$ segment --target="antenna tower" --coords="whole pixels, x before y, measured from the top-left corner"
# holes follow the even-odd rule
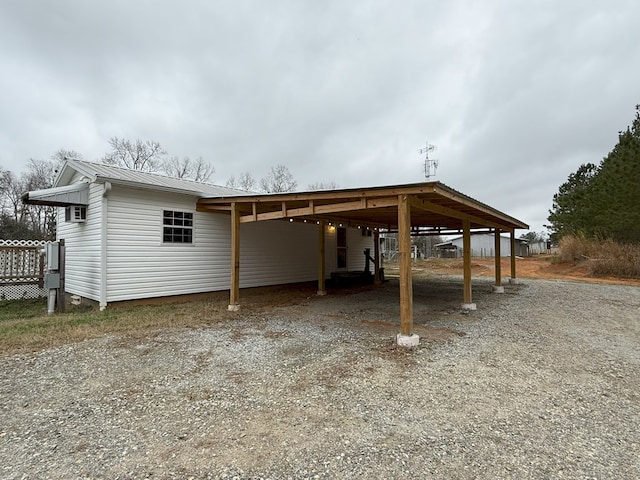
[[[423,154],[425,155],[424,164],[424,175],[426,180],[429,180],[430,177],[435,176],[438,165],[438,160],[432,159],[429,158],[429,152],[435,151],[436,146],[426,142],[425,147],[418,149],[418,153],[422,155]]]

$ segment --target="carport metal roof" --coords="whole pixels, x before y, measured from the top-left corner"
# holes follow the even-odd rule
[[[460,229],[464,219],[469,219],[471,229],[483,227],[497,228],[503,231],[512,231],[516,229],[529,229],[527,224],[457,191],[438,181],[413,184],[392,186],[288,193],[232,196],[201,197],[197,204],[198,211],[230,211],[233,203],[239,211],[240,223],[276,219],[322,220],[340,222],[352,226],[364,226],[391,229],[398,228],[398,200],[400,195],[406,195],[410,206],[412,227],[429,227],[447,229]]]

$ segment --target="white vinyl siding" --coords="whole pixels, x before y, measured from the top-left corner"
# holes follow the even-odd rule
[[[100,243],[102,210],[101,205],[103,189],[102,184],[91,184],[89,190],[89,204],[87,208],[87,215],[86,222],[80,223],[65,222],[65,208],[59,206],[57,214],[57,240],[64,239],[66,248],[65,292],[72,294],[79,295],[83,297],[98,301],[100,292]]]
[[[114,186],[109,197],[107,256],[107,266],[108,302],[132,299],[184,294],[229,289],[230,249],[229,216],[195,212],[196,197],[167,194],[145,190],[135,190]],[[194,213],[193,243],[162,243],[164,209]]]
[[[316,224],[293,223],[277,220],[242,224],[240,232],[240,284],[241,288],[317,280],[318,258],[318,228]]]
[[[213,291],[230,289],[230,216],[226,214],[195,212],[196,197],[130,189],[114,186],[110,193],[108,206],[107,267],[108,302]],[[240,228],[240,284],[241,288],[317,280],[318,228],[316,224],[274,220],[242,224]],[[194,212],[193,244],[162,243],[162,218],[164,210]],[[358,229],[348,229],[348,239],[357,253],[351,261],[355,268],[364,268],[363,244],[367,243],[372,246],[372,237],[362,237]],[[335,265],[335,234],[326,233],[326,271],[328,277]]]
[[[107,201],[106,252],[106,303],[127,300],[224,290],[230,287],[230,216],[226,214],[195,212],[197,197],[127,188],[114,185],[108,193]],[[317,280],[318,242],[318,228],[316,224],[275,220],[242,224],[240,228],[240,284],[241,288]],[[64,223],[64,209],[59,209],[58,234],[67,241],[67,292],[100,301],[101,257],[100,253],[101,215],[104,188],[102,184],[91,184],[86,223]],[[193,213],[193,243],[163,243],[163,213],[168,210]],[[347,229],[348,270],[362,270],[364,266],[364,248],[373,248],[373,237],[363,237],[359,229]],[[326,273],[327,279],[336,266],[335,232],[325,231]]]
[[[347,269],[350,271],[363,271],[365,267],[365,261],[364,250],[369,247],[371,257],[374,257],[374,249],[373,236],[362,236],[362,229],[349,228],[347,231]],[[374,265],[370,264],[370,270],[373,272]]]

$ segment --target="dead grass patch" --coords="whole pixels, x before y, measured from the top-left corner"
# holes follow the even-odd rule
[[[577,267],[584,266],[591,275],[601,277],[610,276],[624,278],[640,278],[640,245],[618,243],[611,240],[595,240],[586,238],[582,236],[566,236],[560,242],[560,253],[556,261],[574,263]]]
[[[20,353],[25,353],[114,334],[122,336],[122,342],[126,343],[149,339],[153,332],[168,328],[202,328],[224,321],[232,321],[238,315],[227,311],[228,292],[217,292],[212,294],[146,301],[124,302],[111,305],[104,311],[85,306],[67,308],[65,313],[47,315],[45,299],[6,301],[0,302],[0,355]],[[315,293],[308,284],[272,287],[243,290],[243,311],[254,315],[277,306],[299,304]],[[235,339],[243,339],[247,333],[233,329],[232,334]]]

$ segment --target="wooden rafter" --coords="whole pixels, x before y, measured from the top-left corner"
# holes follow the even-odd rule
[[[435,204],[432,202],[424,200],[411,196],[409,200],[412,207],[436,213],[461,220],[467,220],[481,226],[488,226],[496,228],[506,228],[497,223],[486,220],[471,214],[456,210],[452,208]]]
[[[266,211],[262,211],[258,214],[258,202],[251,202],[252,213],[240,216],[240,222],[244,223],[285,218],[310,217],[320,215],[327,215],[345,212],[355,212],[355,211],[389,207],[395,207],[397,204],[397,198],[391,197],[384,197],[369,199],[363,198],[359,200],[343,202],[328,203],[317,205],[310,199],[305,207],[293,207],[283,200],[279,206],[274,205]]]
[[[384,228],[398,228],[397,208],[399,195],[406,195],[411,207],[411,227],[430,227],[438,229],[461,229],[463,220],[468,218],[472,229],[485,228],[498,228],[504,231],[510,231],[516,228],[528,228],[527,225],[511,217],[448,187],[438,182],[429,182],[419,184],[383,187],[307,192],[252,195],[240,195],[228,197],[200,198],[197,204],[197,211],[228,213],[232,202],[237,204],[241,223],[280,219],[288,219],[314,221],[341,222],[346,224]]]

